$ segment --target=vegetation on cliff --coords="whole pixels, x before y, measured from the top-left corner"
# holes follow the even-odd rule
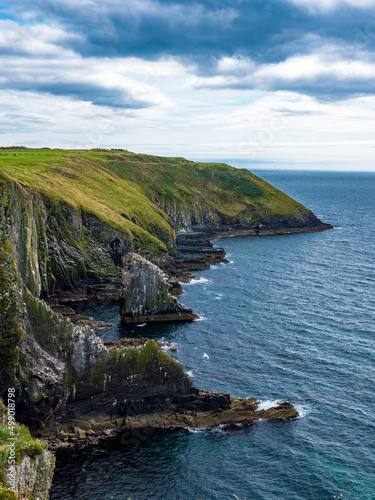
[[[6,471],[9,466],[11,453],[14,453],[14,458],[12,458],[16,464],[21,463],[26,456],[31,457],[35,457],[39,455],[45,450],[47,450],[47,443],[42,440],[36,440],[31,437],[30,432],[25,426],[14,422],[12,430],[7,426],[7,418],[8,412],[2,400],[0,398],[0,486],[0,500],[6,499],[15,500],[19,497],[10,490],[10,486],[8,482]],[[14,441],[14,450],[11,449],[10,444],[13,440],[14,436],[17,438]]]
[[[0,180],[13,179],[32,192],[42,194],[57,208],[57,212],[67,206],[83,211],[124,234],[133,241],[136,249],[145,249],[155,252],[161,252],[173,249],[175,244],[175,232],[192,219],[196,221],[209,220],[211,224],[234,224],[250,220],[255,223],[276,216],[297,218],[310,211],[246,169],[237,169],[221,163],[198,163],[179,158],[166,158],[146,155],[117,150],[60,150],[38,149],[14,149],[0,150]]]

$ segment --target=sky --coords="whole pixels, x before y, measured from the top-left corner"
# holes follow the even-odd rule
[[[192,160],[226,162],[255,169],[265,168],[375,171],[375,0],[141,0],[13,0],[9,2],[0,1],[0,146],[84,148],[107,147],[165,156],[182,156]]]

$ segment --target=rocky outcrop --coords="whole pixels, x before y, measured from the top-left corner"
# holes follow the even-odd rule
[[[220,426],[234,426],[240,424],[250,424],[255,421],[262,419],[266,420],[289,419],[296,418],[298,413],[294,406],[285,401],[277,402],[272,408],[257,410],[260,405],[259,401],[253,398],[245,399],[231,397],[227,394],[210,391],[200,391],[196,397],[185,397],[179,399],[179,406],[177,411],[156,415],[144,415],[129,417],[124,421],[125,428],[132,429],[152,427],[167,428],[189,428],[208,429]]]
[[[226,254],[224,248],[215,248],[210,240],[209,234],[201,232],[182,232],[177,235],[177,251],[174,260],[177,271],[186,270],[196,270],[207,269],[212,265],[222,262],[228,262],[224,259]]]
[[[55,464],[55,457],[50,451],[44,451],[34,459],[27,456],[24,457],[22,462],[15,465],[15,487],[14,491],[18,498],[32,498],[36,500],[49,500],[49,493],[52,483]]]
[[[263,409],[255,398],[245,399],[231,397],[227,394],[213,391],[197,391],[193,393],[177,396],[167,404],[155,411],[156,398],[146,401],[140,401],[132,406],[134,410],[128,414],[109,419],[104,417],[94,419],[78,421],[69,425],[56,428],[44,429],[40,434],[48,439],[53,445],[61,447],[77,447],[101,444],[99,439],[115,437],[120,433],[125,433],[130,438],[133,432],[135,437],[139,437],[138,431],[142,430],[152,433],[152,429],[179,429],[184,428],[207,429],[219,426],[232,427],[242,425],[248,425],[258,420],[284,420],[296,418],[298,414],[297,410],[289,403],[285,401],[275,402],[271,408]]]
[[[168,282],[168,278],[161,269],[144,258],[132,252],[125,258],[123,274],[123,289],[120,295],[120,308],[121,318],[124,323],[135,323],[165,321],[191,321],[199,317],[190,310],[178,302],[176,298],[169,293],[170,286]]]

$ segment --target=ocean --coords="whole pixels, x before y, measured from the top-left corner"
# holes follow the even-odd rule
[[[291,421],[259,421],[248,427],[202,431],[193,429],[168,433],[159,431],[140,437],[138,446],[131,450],[117,446],[111,450],[97,449],[58,455],[51,499],[203,500],[289,500],[314,499],[375,500],[375,174],[363,173],[264,171],[257,174],[308,207],[323,221],[334,225],[335,229],[320,233],[220,238],[215,244],[226,249],[229,262],[198,273],[202,279],[183,286],[184,292],[180,300],[199,314],[202,320],[185,324],[132,327],[131,335],[155,338],[173,343],[178,350],[173,356],[183,363],[199,388],[219,390],[241,397],[257,397],[266,405],[281,399],[289,400],[300,411],[300,417]],[[115,322],[115,327],[103,333],[104,339],[115,339],[130,333],[120,327],[117,307],[86,306],[84,312],[98,319]]]

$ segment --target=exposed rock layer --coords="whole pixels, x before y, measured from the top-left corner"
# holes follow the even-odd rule
[[[168,282],[168,277],[161,269],[144,258],[134,253],[127,255],[124,263],[123,278],[123,288],[120,295],[120,308],[121,318],[124,323],[136,323],[162,321],[191,321],[199,317],[190,309],[179,303],[176,298],[169,293],[170,286]]]

